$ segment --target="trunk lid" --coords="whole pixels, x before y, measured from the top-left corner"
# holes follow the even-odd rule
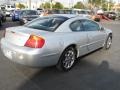
[[[47,33],[47,31],[38,30],[29,28],[22,26],[18,27],[14,27],[8,28],[6,29],[5,38],[7,41],[15,45],[22,46],[24,46],[27,40],[29,39],[30,35],[35,35],[39,36],[43,35]]]

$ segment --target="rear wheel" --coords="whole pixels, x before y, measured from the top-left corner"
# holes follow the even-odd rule
[[[73,47],[69,47],[66,49],[65,50],[62,54],[57,65],[57,68],[62,71],[67,71],[71,69],[74,65],[76,60],[76,51]]]

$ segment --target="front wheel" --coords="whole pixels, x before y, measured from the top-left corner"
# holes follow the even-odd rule
[[[69,47],[66,49],[65,50],[62,54],[57,65],[57,68],[62,71],[67,71],[71,69],[74,65],[76,60],[76,51],[73,47]]]
[[[112,43],[112,37],[109,35],[105,43],[104,47],[105,49],[109,49],[111,47]]]

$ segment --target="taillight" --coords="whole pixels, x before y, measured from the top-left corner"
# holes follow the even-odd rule
[[[24,46],[32,48],[42,48],[45,43],[45,40],[41,37],[33,35],[31,35],[27,41]]]

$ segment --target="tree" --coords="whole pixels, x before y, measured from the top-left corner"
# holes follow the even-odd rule
[[[99,7],[97,8],[101,7],[105,10],[109,9],[108,8],[108,3],[109,5],[110,10],[113,6],[114,5],[113,0],[108,0],[110,1],[106,0],[88,0],[88,3],[93,7]]]
[[[18,8],[23,9],[25,8],[25,5],[20,3],[17,5]]]
[[[51,5],[50,7],[51,4],[49,2],[45,2],[43,5],[43,2],[41,6],[45,9],[50,9]]]
[[[105,11],[107,11],[108,6],[107,2],[106,2],[102,4],[102,9]]]
[[[53,6],[54,9],[63,9],[64,7],[60,2],[56,2]]]
[[[102,3],[107,0],[88,0],[88,4],[89,3],[93,5],[100,6],[101,4]]]
[[[81,2],[77,2],[74,6],[74,8],[80,9],[84,9],[85,7],[83,3]]]
[[[109,9],[111,10],[113,8],[114,4],[112,0],[109,0],[111,1],[107,3],[109,3]]]

